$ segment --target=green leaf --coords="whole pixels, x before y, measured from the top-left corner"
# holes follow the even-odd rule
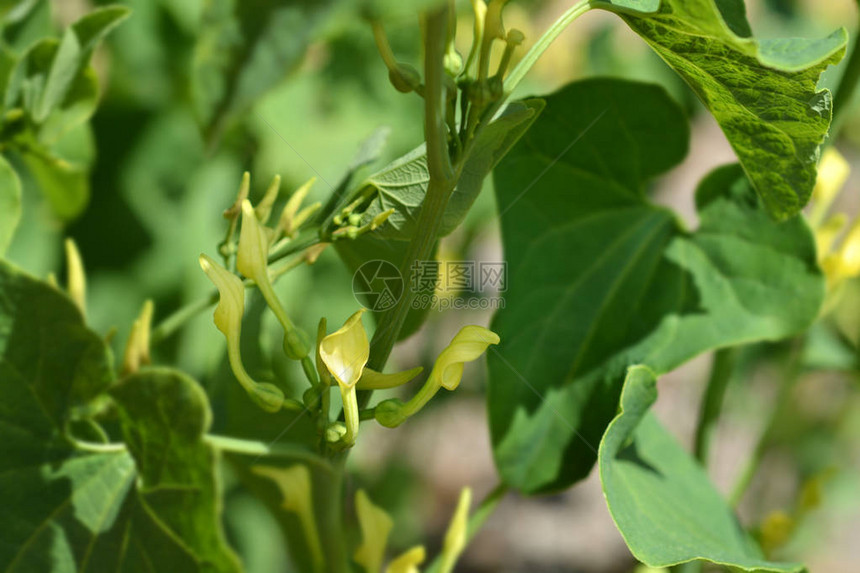
[[[611,515],[634,556],[648,566],[660,568],[699,559],[748,571],[799,572],[805,570],[800,564],[783,564],[766,561],[758,548],[738,522],[730,507],[716,490],[701,465],[687,453],[648,410],[657,398],[655,373],[645,366],[633,366],[628,371],[621,397],[621,411],[610,424],[600,444],[599,467],[603,489]]]
[[[509,104],[502,115],[484,129],[477,138],[474,149],[466,161],[456,188],[452,194],[441,225],[440,236],[448,235],[462,222],[481,190],[484,180],[496,165],[530,127],[543,109],[545,103],[540,99],[529,99]],[[415,232],[415,226],[429,181],[424,144],[367,178],[357,193],[375,193],[374,199],[363,215],[362,224],[368,224],[377,214],[392,208],[396,209],[384,225],[373,233],[380,239],[409,241]]]
[[[698,354],[716,348],[760,340],[776,340],[800,331],[813,321],[824,296],[824,281],[817,267],[814,240],[801,217],[778,224],[768,216],[737,164],[718,169],[703,181],[695,195],[701,225],[695,233],[684,230],[672,212],[649,203],[644,193],[645,182],[680,162],[687,149],[688,130],[682,112],[659,87],[631,82],[602,79],[576,82],[549,97],[542,116],[494,172],[509,281],[505,307],[497,313],[490,327],[502,337],[500,346],[489,353],[489,411],[496,463],[504,480],[525,493],[561,489],[586,476],[596,459],[597,444],[616,411],[624,373],[631,364],[646,364],[661,374]]]
[[[113,377],[109,351],[101,338],[85,327],[79,311],[67,296],[0,260],[0,450],[0,492],[5,492],[0,507],[0,570],[8,573],[125,572],[147,571],[146,563],[165,571],[240,571],[235,558],[223,542],[217,513],[219,494],[214,475],[214,452],[200,440],[200,430],[206,426],[208,410],[202,390],[190,379],[170,371],[151,371],[133,376],[114,388],[132,456],[120,446],[97,443],[85,447],[69,435],[68,428],[97,425],[87,416],[97,410]],[[100,430],[88,433],[88,437],[100,434]]]
[[[195,381],[178,371],[166,369],[149,369],[127,378],[110,391],[120,408],[124,439],[135,461],[138,472],[137,488],[140,501],[170,533],[177,536],[193,553],[202,571],[233,573],[241,569],[237,557],[227,545],[221,525],[221,490],[216,475],[218,460],[216,452],[202,440],[211,423],[211,413],[205,392]]]
[[[815,89],[819,76],[830,65],[837,64],[844,54],[847,35],[843,28],[820,40],[792,39],[756,40],[752,38],[741,0],[669,0],[657,1],[601,0],[594,5],[618,13],[690,86],[717,120],[755,188],[774,218],[785,219],[799,212],[811,196],[821,146],[830,126],[832,102],[829,91]]]
[[[217,134],[234,115],[245,111],[260,97],[279,83],[299,65],[315,32],[316,24],[332,2],[305,2],[288,5],[270,0],[251,3],[235,0],[215,0],[207,3],[194,55],[191,85],[195,110],[208,135]]]
[[[94,50],[109,32],[130,14],[130,10],[121,6],[110,6],[92,11],[77,21],[65,31],[53,57],[46,77],[44,87],[32,111],[33,117],[38,124],[44,122],[53,109],[63,103],[79,75],[84,72]]]
[[[21,182],[16,172],[4,157],[0,154],[0,257],[4,254],[11,243],[13,235],[21,216]]]
[[[89,171],[86,166],[68,161],[57,156],[49,149],[33,144],[22,155],[25,164],[37,182],[40,189],[47,199],[57,217],[64,220],[70,220],[79,215],[85,208],[89,201],[90,194],[89,177]]]

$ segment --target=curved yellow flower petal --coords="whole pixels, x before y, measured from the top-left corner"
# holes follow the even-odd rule
[[[365,366],[369,358],[369,341],[361,320],[364,308],[353,314],[339,330],[323,338],[319,346],[320,356],[327,369],[340,385],[350,388],[354,387],[362,375]]]
[[[463,364],[474,360],[480,357],[490,345],[498,344],[500,340],[498,335],[488,329],[478,326],[470,325],[462,328],[447,347],[442,351],[437,359],[430,377],[438,379],[440,385],[448,390],[453,390],[457,388],[461,380],[463,372]]]
[[[391,561],[386,569],[386,573],[419,573],[417,566],[424,562],[426,557],[426,553],[423,546],[414,546]]]
[[[213,315],[215,325],[229,340],[231,336],[239,337],[241,329],[241,322],[244,311],[244,285],[238,277],[218,264],[209,256],[202,254],[199,258],[199,262],[202,269],[213,283],[219,292],[220,298]]]
[[[384,400],[375,407],[374,418],[384,427],[396,427],[420,410],[438,391],[441,386],[453,391],[460,383],[463,373],[463,363],[477,359],[492,344],[498,344],[500,340],[497,334],[481,326],[470,325],[462,328],[447,347],[439,355],[429,377],[418,393],[405,403],[395,399]]]
[[[258,283],[268,282],[267,269],[268,243],[268,237],[264,228],[259,222],[250,201],[246,199],[242,201],[242,221],[236,263],[239,272]]]
[[[276,412],[285,406],[294,407],[293,401],[285,401],[283,393],[278,387],[272,384],[256,382],[245,370],[241,360],[240,349],[241,324],[244,311],[244,285],[240,279],[206,255],[200,255],[199,262],[201,267],[219,291],[220,298],[213,315],[215,325],[224,335],[227,341],[228,360],[235,376],[254,402],[267,412]]]
[[[80,253],[74,240],[68,238],[65,242],[65,249],[67,261],[67,287],[68,295],[79,309],[82,315],[86,317],[86,277],[82,260]]]
[[[354,560],[365,568],[368,573],[377,573],[381,571],[381,567],[387,545],[388,536],[393,526],[393,521],[386,511],[372,503],[364,490],[359,489],[356,494],[356,510],[362,535],[362,543],[354,554]]]

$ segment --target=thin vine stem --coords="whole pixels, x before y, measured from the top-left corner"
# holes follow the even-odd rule
[[[733,372],[738,352],[737,348],[722,348],[715,353],[710,375],[701,406],[695,437],[695,455],[702,464],[706,466],[713,433],[721,413],[726,391]]]
[[[801,373],[802,368],[801,361],[804,344],[803,338],[796,338],[791,343],[791,347],[785,367],[785,371],[780,382],[775,403],[747,462],[740,473],[729,497],[730,503],[736,507],[742,500],[752,480],[759,468],[764,456],[772,442],[777,426],[782,420],[791,399],[791,393]]]
[[[426,22],[425,76],[425,115],[424,119],[428,169],[430,177],[426,194],[417,222],[418,231],[410,242],[400,268],[401,276],[407,276],[415,261],[426,260],[431,256],[448,200],[454,188],[455,181],[447,147],[447,130],[445,122],[445,110],[444,57],[448,20],[447,9],[441,9],[428,14]],[[382,371],[400,332],[415,295],[407,288],[396,305],[382,316],[371,343],[371,350],[368,367]],[[365,406],[369,398],[369,392],[363,392],[359,400],[359,407]]]
[[[330,473],[334,471],[332,465],[326,460],[313,452],[306,449],[294,446],[275,444],[268,444],[264,442],[210,434],[206,434],[203,439],[207,443],[218,450],[246,456],[292,459],[305,462]]]
[[[505,93],[510,94],[518,85],[540,57],[558,36],[578,17],[592,9],[591,0],[583,0],[570,8],[552,24],[532,46],[522,59],[516,65],[505,79],[504,84]]]

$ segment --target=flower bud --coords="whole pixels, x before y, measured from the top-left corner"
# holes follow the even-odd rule
[[[398,62],[394,68],[389,69],[389,80],[394,87],[401,93],[408,93],[417,90],[421,84],[421,78],[419,72],[411,65],[404,63]]]

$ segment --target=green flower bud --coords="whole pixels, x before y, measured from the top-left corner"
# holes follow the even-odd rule
[[[379,403],[374,410],[374,417],[379,424],[385,427],[393,428],[402,424],[406,417],[403,413],[404,403],[397,399],[390,399]]]
[[[417,89],[421,84],[421,78],[419,72],[412,66],[408,64],[397,62],[396,67],[389,70],[389,79],[393,86],[399,91],[403,93],[408,93]]]

